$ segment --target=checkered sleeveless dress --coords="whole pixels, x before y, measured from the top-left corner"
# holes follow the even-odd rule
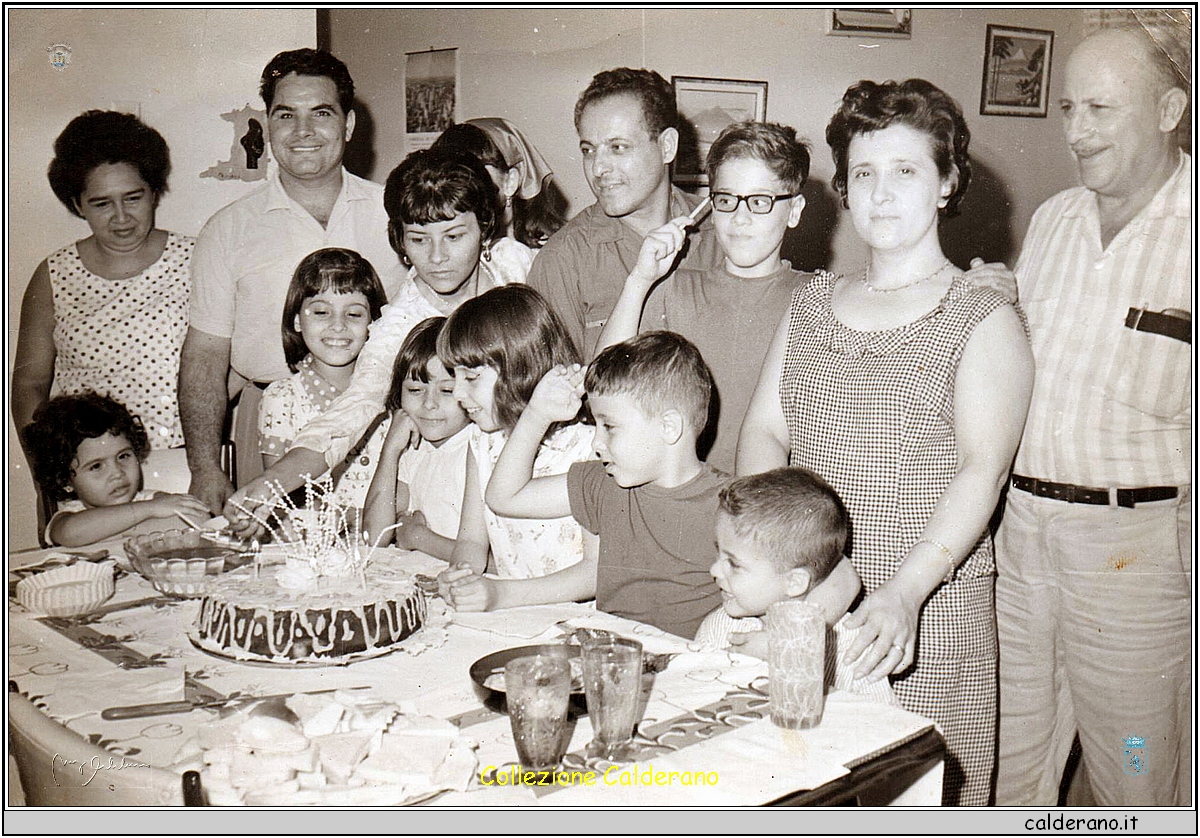
[[[779,391],[791,442],[790,464],[810,468],[828,480],[845,501],[852,520],[851,559],[869,593],[892,576],[915,543],[957,468],[953,397],[958,362],[975,325],[1007,301],[992,291],[973,288],[957,278],[937,308],[910,324],[885,331],[861,332],[846,327],[834,317],[830,295],[839,278],[823,272],[793,295],[788,316],[788,341]],[[993,594],[994,564],[991,537],[985,533],[964,564],[926,600],[919,618],[915,665],[891,682],[903,707],[936,720],[949,746],[943,801],[951,805],[987,805],[994,763],[997,708],[997,648]]]

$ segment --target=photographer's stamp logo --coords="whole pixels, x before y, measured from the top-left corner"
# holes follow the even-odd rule
[[[61,72],[65,67],[71,63],[71,56],[72,50],[70,46],[66,44],[55,44],[46,48],[51,65],[57,70]]]
[[[1148,753],[1144,737],[1134,735],[1124,739],[1123,756],[1123,770],[1125,774],[1140,775],[1148,772]]]

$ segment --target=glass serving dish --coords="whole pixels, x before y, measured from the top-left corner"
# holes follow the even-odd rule
[[[168,530],[134,536],[126,540],[124,545],[125,553],[134,569],[150,581],[155,589],[170,596],[185,598],[201,597],[206,593],[208,581],[222,573],[248,563],[253,557],[253,550],[248,547],[237,547],[227,543],[215,543],[198,530]]]

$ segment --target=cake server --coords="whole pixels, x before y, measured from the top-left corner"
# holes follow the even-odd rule
[[[289,698],[296,694],[307,695],[328,694],[343,690],[355,690],[370,689],[366,684],[353,687],[340,687],[297,693],[291,692],[264,696],[240,695],[214,700],[188,700],[148,703],[107,708],[101,712],[101,718],[107,720],[119,720],[190,712],[197,709],[219,708],[234,704],[243,704],[247,705],[259,702]]]

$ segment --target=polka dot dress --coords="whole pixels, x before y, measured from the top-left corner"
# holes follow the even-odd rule
[[[187,328],[187,312],[190,289],[190,261],[195,239],[170,232],[162,256],[140,274],[127,280],[108,280],[89,271],[82,263],[75,243],[56,252],[47,259],[51,284],[55,322],[53,337],[56,350],[53,395],[92,390],[115,399],[141,418],[153,449],[180,447],[184,442],[177,401],[177,383],[180,355]]]
[[[310,354],[297,364],[297,371],[291,378],[273,382],[263,393],[259,415],[260,454],[281,457],[286,453],[292,441],[307,424],[324,412],[343,391],[316,372]],[[368,444],[355,457],[338,481],[337,493],[343,500],[361,508],[376,467],[388,426],[386,419],[372,436]]]

